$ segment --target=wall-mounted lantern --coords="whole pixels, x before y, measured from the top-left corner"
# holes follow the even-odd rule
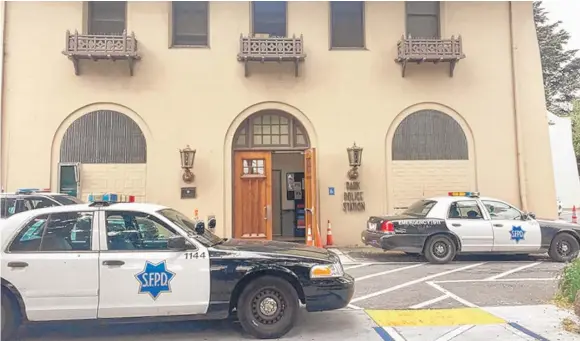
[[[196,151],[195,149],[191,149],[188,144],[185,149],[181,150],[180,148],[181,160],[181,166],[184,171],[182,178],[185,183],[190,183],[194,181],[195,177],[191,170],[193,168]]]
[[[349,164],[351,168],[348,172],[347,175],[350,180],[355,180],[359,177],[358,169],[361,165],[363,148],[356,145],[354,142],[352,147],[347,148],[347,151],[349,160]]]

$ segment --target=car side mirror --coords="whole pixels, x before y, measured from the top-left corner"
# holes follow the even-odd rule
[[[204,234],[205,230],[205,225],[203,221],[200,221],[196,223],[195,228],[195,232],[198,234]]]
[[[536,217],[535,213],[529,212],[527,214],[528,218],[535,219],[536,219]]]
[[[168,247],[168,249],[179,250],[186,250],[187,248],[187,242],[184,236],[174,236],[169,238],[167,243]]]
[[[211,218],[208,222],[208,228],[211,229],[215,229],[216,225],[216,220],[215,218]]]

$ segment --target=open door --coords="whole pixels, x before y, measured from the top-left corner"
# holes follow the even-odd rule
[[[67,194],[71,196],[79,198],[80,194],[80,163],[59,163],[58,176],[58,192],[61,193]]]
[[[318,209],[317,186],[316,161],[316,152],[315,148],[309,148],[304,153],[304,166],[305,194],[306,228],[311,228],[314,244],[315,245],[322,245],[321,235],[318,222]]]
[[[234,238],[251,239],[272,239],[272,181],[271,152],[252,152],[235,152],[234,169]]]

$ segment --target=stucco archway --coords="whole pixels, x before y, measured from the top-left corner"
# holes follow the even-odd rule
[[[255,104],[241,111],[234,119],[231,123],[226,132],[223,152],[224,158],[223,162],[224,166],[224,218],[222,235],[226,237],[231,237],[233,224],[233,161],[234,141],[237,131],[244,123],[248,119],[255,114],[271,112],[283,112],[287,117],[295,119],[300,125],[308,139],[309,143],[309,147],[317,147],[317,137],[312,123],[304,113],[295,107],[285,103],[272,101],[270,102],[263,102]]]
[[[113,170],[117,170],[116,174],[129,173],[140,174],[136,187],[139,193],[134,194],[144,199],[146,183],[146,163],[149,151],[146,144],[151,142],[152,138],[149,128],[139,115],[130,109],[121,105],[112,103],[93,103],[80,108],[67,116],[59,126],[53,138],[51,153],[51,188],[59,189],[59,163],[78,163],[92,169],[94,174],[97,166],[103,168],[100,172],[114,177]],[[82,137],[84,144],[96,150],[80,148],[74,143]],[[124,147],[114,148],[115,152],[103,153],[103,149],[113,150],[112,145],[116,143]],[[105,184],[107,192],[116,190]],[[124,167],[112,166],[105,170],[106,165],[120,165]]]
[[[449,191],[462,191],[477,190],[477,180],[475,146],[473,135],[471,130],[465,119],[454,110],[444,105],[437,103],[420,103],[404,109],[393,121],[388,129],[385,141],[386,150],[387,210],[391,212],[402,208],[410,202],[420,198],[436,195],[444,195]]]

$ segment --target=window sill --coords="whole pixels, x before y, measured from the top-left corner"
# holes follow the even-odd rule
[[[369,49],[365,47],[330,47],[329,50],[332,51],[369,51]]]
[[[169,48],[172,49],[210,49],[210,46],[208,45],[170,45]]]

